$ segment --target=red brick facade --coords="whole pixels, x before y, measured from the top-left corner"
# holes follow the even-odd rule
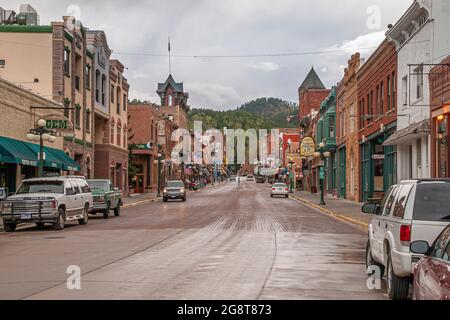
[[[377,49],[369,59],[360,69],[357,74],[358,98],[359,132],[359,140],[369,136],[381,130],[381,125],[386,126],[392,123],[396,122],[396,91],[397,53],[395,47],[391,42],[385,40]],[[391,81],[390,87],[395,91],[388,92],[387,78]],[[377,99],[377,90],[382,93],[382,99]],[[388,94],[390,98],[388,101]]]
[[[429,76],[431,105],[432,105],[430,118],[431,124],[431,175],[434,178],[450,178],[450,152],[448,146],[450,139],[450,55],[438,65],[434,67],[430,72]]]
[[[299,93],[299,120],[306,116],[310,113],[312,109],[318,111],[323,100],[329,95],[330,91],[329,89],[308,89]]]

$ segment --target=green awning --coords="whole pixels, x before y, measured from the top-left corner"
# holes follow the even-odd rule
[[[29,148],[28,148],[25,142],[18,140],[0,136],[0,162],[13,163],[24,165],[33,166],[38,166],[37,155]]]
[[[0,137],[0,162],[10,163],[14,163],[31,166],[38,166],[39,145],[5,137]],[[67,171],[80,171],[80,166],[72,159],[64,153],[64,151],[49,147],[44,147],[45,157],[46,159],[44,165],[46,167],[66,170]]]
[[[45,159],[44,166],[46,167],[59,169],[63,169],[63,166],[61,162],[57,159],[47,150],[51,149],[47,147],[44,147]],[[37,159],[39,159],[40,146],[39,145],[27,142],[23,142],[36,154]]]
[[[81,169],[80,165],[67,155],[64,151],[52,148],[47,147],[46,149],[48,154],[52,154],[52,156],[58,160],[62,165],[63,169],[69,171],[80,171]]]

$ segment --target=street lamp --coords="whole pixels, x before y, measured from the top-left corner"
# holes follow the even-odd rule
[[[319,146],[318,151],[314,153],[315,158],[320,158],[321,163],[320,168],[319,176],[320,192],[320,201],[319,205],[325,206],[326,204],[324,198],[324,164],[325,158],[329,158],[332,154],[330,152],[325,150],[326,145],[323,141],[319,143],[318,148]]]
[[[55,142],[56,138],[53,131],[46,129],[46,119],[39,119],[36,124],[38,124],[36,128],[30,130],[26,135],[27,140],[31,142],[39,142],[39,148],[38,171],[38,177],[43,177],[44,169],[44,142],[47,141],[51,143]]]
[[[289,164],[290,166],[290,193],[293,193],[294,175],[293,174],[293,165],[295,162],[294,163],[293,158],[290,158]]]
[[[157,197],[160,198],[161,196],[161,170],[162,154],[160,153],[157,154],[157,159],[153,162],[158,165],[158,182],[157,180],[158,184]]]

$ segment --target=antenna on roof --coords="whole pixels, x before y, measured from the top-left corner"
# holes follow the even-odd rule
[[[171,73],[171,49],[170,40],[170,36],[168,39],[168,44],[169,60],[169,76]]]

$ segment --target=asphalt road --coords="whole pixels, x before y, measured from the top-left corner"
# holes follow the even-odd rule
[[[294,200],[269,197],[269,185],[243,181],[238,189],[237,183],[225,183],[197,192],[189,192],[187,202],[152,203],[124,209],[120,217],[105,220],[99,216],[91,217],[87,226],[71,225],[61,232],[53,231],[50,226],[44,230],[26,228],[14,233],[0,233],[0,299],[385,299],[384,290],[369,290],[366,285],[364,254],[367,236],[360,230],[331,218]],[[69,290],[67,286],[67,268],[72,265],[79,266],[81,271],[81,289]]]

